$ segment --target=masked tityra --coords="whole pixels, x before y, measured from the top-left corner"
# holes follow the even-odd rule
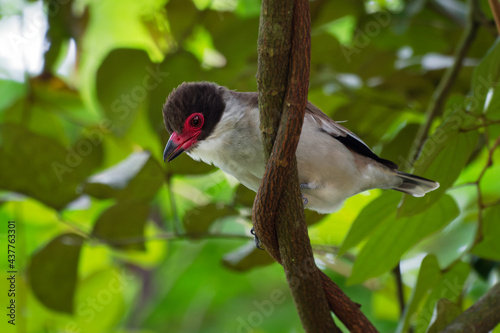
[[[204,82],[182,83],[169,95],[163,109],[163,117],[166,128],[171,135],[164,151],[164,160],[170,162],[185,151],[192,158],[215,166],[238,179],[242,184],[254,191],[258,190],[265,168],[265,161],[259,124],[258,93],[235,92],[212,83]],[[397,190],[418,197],[439,187],[438,183],[430,180],[398,171],[397,165],[374,154],[366,144],[350,131],[332,120],[312,104],[308,103],[306,108],[303,128],[296,153],[301,191],[307,203],[305,207],[320,213],[334,212],[345,199],[363,191],[376,188]]]

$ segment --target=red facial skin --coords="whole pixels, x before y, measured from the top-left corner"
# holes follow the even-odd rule
[[[200,134],[203,126],[204,120],[204,116],[200,113],[194,113],[189,116],[186,120],[181,134],[175,132],[171,135],[165,149],[164,154],[164,160],[171,161],[181,154],[184,151],[188,149],[197,142],[197,138]]]

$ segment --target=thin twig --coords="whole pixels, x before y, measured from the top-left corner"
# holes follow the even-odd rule
[[[111,240],[96,239],[95,237],[92,237],[94,240],[111,245],[125,245],[143,243],[151,241],[166,240],[173,240],[171,241],[190,239],[221,239],[244,240],[249,240],[253,238],[248,235],[243,234],[223,233],[218,233],[203,232],[199,233],[185,233],[181,234],[171,233],[161,233],[156,235],[145,237],[133,237],[121,239]]]
[[[500,120],[490,120],[492,121],[483,122],[483,123],[472,127],[466,128],[462,128],[461,127],[460,132],[466,132],[473,131],[478,129],[487,127],[493,125],[500,124]]]
[[[401,319],[404,315],[405,305],[404,291],[404,288],[402,280],[402,276],[400,267],[400,263],[398,262],[397,266],[393,269],[393,272],[395,280],[397,291],[398,300],[400,308],[400,315]]]
[[[478,5],[477,0],[469,0],[468,19],[466,28],[459,43],[454,56],[455,61],[453,65],[447,69],[433,95],[426,111],[425,122],[419,129],[416,137],[414,146],[410,153],[410,160],[412,164],[417,160],[428,136],[429,130],[435,117],[439,115],[442,111],[444,103],[449,94],[450,90],[457,78],[459,72],[462,67],[463,61],[476,35],[478,24],[475,18],[478,10]]]
[[[497,0],[488,0],[491,10],[492,11],[498,33],[500,34],[500,2]]]
[[[180,218],[178,214],[176,202],[175,198],[175,194],[172,188],[171,175],[167,175],[165,180],[167,189],[168,191],[170,202],[174,223],[173,224],[173,229],[175,234],[181,234],[182,232],[182,224]]]
[[[483,238],[483,211],[486,207],[483,198],[481,190],[481,182],[488,168],[493,165],[493,155],[496,149],[496,148],[500,146],[500,136],[498,136],[495,141],[491,147],[489,147],[487,160],[485,165],[481,171],[477,179],[474,183],[476,187],[477,193],[478,217],[478,224],[477,233],[472,247],[480,242]]]

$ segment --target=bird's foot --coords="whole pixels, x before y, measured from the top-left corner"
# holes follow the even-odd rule
[[[254,241],[257,248],[261,250],[265,250],[260,246],[262,244],[258,237],[256,235],[254,228],[252,227],[250,231],[251,234],[254,235]]]
[[[302,183],[301,182],[300,187],[301,190],[306,189],[313,189],[313,188],[310,184],[306,183]],[[302,193],[302,195],[303,205],[305,206],[308,202],[307,196],[306,198]]]

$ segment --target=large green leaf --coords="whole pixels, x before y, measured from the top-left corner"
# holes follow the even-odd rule
[[[488,91],[491,87],[496,87],[495,92],[495,96],[500,92],[498,85],[500,78],[500,41],[498,38],[494,44],[476,68],[474,72],[471,90],[472,108],[472,112],[479,114],[483,113]],[[494,105],[497,105],[499,96],[495,97]],[[488,110],[497,111],[489,107]]]
[[[224,266],[230,269],[237,271],[247,271],[259,267],[266,266],[274,262],[274,261],[270,256],[267,251],[264,251],[257,248],[253,242],[244,245],[237,249],[225,255],[222,262]]]
[[[483,218],[482,234],[483,236],[483,240],[472,249],[472,253],[473,253],[483,258],[500,261],[500,243],[498,238],[500,235],[500,206],[496,206],[489,209]]]
[[[32,197],[56,209],[60,209],[80,195],[78,187],[102,161],[102,145],[94,143],[86,137],[76,141],[75,146],[67,148],[63,146],[58,142],[50,138],[33,133],[20,126],[11,124],[0,125],[1,132],[0,163],[0,188],[11,191],[22,193]]]
[[[463,312],[458,305],[454,302],[450,301],[445,298],[442,298],[436,303],[434,311],[433,318],[432,322],[426,332],[427,333],[438,333],[442,331],[457,317]]]
[[[121,203],[147,202],[152,199],[163,183],[163,172],[158,162],[153,158],[149,152],[139,152],[131,154],[128,158],[116,165],[93,176],[87,180],[84,188],[84,192],[101,199],[108,198],[117,198]]]
[[[146,52],[140,50],[130,49],[115,49],[109,53],[97,71],[96,84],[97,97],[107,119],[111,125],[111,129],[116,135],[121,136],[125,134],[132,124],[140,107],[146,105],[149,92],[157,88],[159,82],[163,81],[168,74],[158,70],[157,66],[151,63]]]
[[[10,106],[17,100],[25,94],[27,89],[24,83],[20,83],[15,81],[0,79],[0,95],[4,97],[0,101],[0,111],[2,111]],[[4,112],[0,112],[0,122],[4,122],[3,121]]]
[[[402,318],[397,329],[396,333],[407,332],[411,324],[418,332],[425,332],[433,316],[436,304],[439,300],[445,299],[454,303],[461,294],[470,269],[468,265],[463,262],[459,262],[446,271],[441,272],[435,255],[427,255],[422,262],[417,281]]]
[[[211,225],[218,219],[229,215],[232,211],[231,209],[223,205],[222,206],[214,203],[194,208],[188,211],[185,215],[183,221],[184,227],[186,231],[190,236],[194,238],[203,236],[203,234],[207,233]]]
[[[437,259],[434,255],[427,255],[421,262],[420,268],[416,284],[412,290],[412,293],[406,307],[396,332],[398,333],[407,332],[410,324],[411,319],[417,311],[422,300],[427,296],[429,291],[437,282],[440,276],[440,271]]]
[[[387,159],[396,163],[397,164],[401,162],[401,157],[408,154],[409,150],[413,143],[420,125],[415,123],[410,123],[400,130],[396,135],[388,144],[384,145],[382,152],[380,154],[381,158]],[[400,167],[404,168],[404,165],[400,165]]]
[[[86,276],[80,281],[77,292],[75,296],[75,303],[79,305],[76,309],[77,315],[65,321],[64,329],[74,332],[109,332],[116,331],[116,327],[122,319],[127,307],[125,301],[125,295],[132,290],[136,290],[139,278],[131,274],[124,268],[118,269],[112,266],[110,266]],[[146,331],[138,331],[137,333],[144,332]]]
[[[425,177],[440,183],[440,187],[438,189],[426,194],[423,198],[419,198],[410,196],[405,196],[403,202],[398,211],[398,216],[409,216],[420,213],[431,207],[457,179],[461,171],[466,164],[471,154],[477,143],[478,135],[475,131],[463,132],[459,130],[471,122],[471,117],[461,112],[454,112],[447,119],[426,142],[419,158],[416,162],[414,174]]]
[[[486,114],[487,119],[496,120],[500,120],[500,40],[497,40],[478,66],[474,74],[473,89],[474,106],[476,106],[476,112]],[[492,95],[489,96],[485,95],[487,92]],[[493,89],[490,92],[489,89]]]
[[[145,251],[144,239],[144,229],[149,213],[149,205],[143,204],[119,203],[109,208],[103,212],[96,222],[92,231],[92,235],[107,242],[112,246],[119,249],[136,250]]]
[[[377,276],[392,269],[398,262],[403,254],[415,244],[425,237],[439,230],[448,224],[459,214],[459,210],[455,202],[451,197],[446,195],[441,198],[441,200],[423,214],[416,215],[409,217],[394,219],[385,223],[382,227],[376,230],[362,249],[354,264],[352,275],[349,280],[352,283],[360,283],[371,277]]]
[[[421,333],[426,332],[433,316],[435,306],[438,301],[444,298],[455,303],[461,295],[464,288],[465,281],[469,275],[470,267],[469,265],[463,262],[459,262],[443,273],[437,283],[435,284],[419,312],[415,324],[415,333]]]
[[[240,184],[237,188],[234,197],[235,203],[241,204],[248,207],[253,207],[254,200],[256,195],[255,192],[254,192],[243,185]]]
[[[69,313],[73,313],[73,302],[77,279],[77,271],[80,252],[84,239],[81,235],[66,233],[55,238],[32,256],[28,270],[28,275],[32,291],[38,299],[46,306],[52,310]]]
[[[372,201],[363,208],[352,225],[339,250],[339,255],[343,254],[356,245],[368,236],[372,234],[376,229],[388,219],[393,220],[395,217],[395,213],[397,208],[397,204],[400,200],[401,194],[394,192],[385,192],[381,196]]]
[[[191,175],[206,174],[212,172],[216,170],[214,166],[199,161],[195,161],[186,154],[184,153],[179,156],[173,161],[168,163],[166,167],[167,172],[168,176],[174,175]]]

